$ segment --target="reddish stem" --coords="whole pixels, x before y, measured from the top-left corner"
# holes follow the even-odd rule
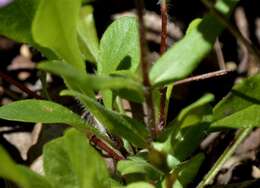
[[[94,143],[92,144],[94,145],[101,149],[101,150],[106,152],[108,155],[109,156],[115,160],[117,161],[125,159],[124,157],[118,154],[110,147],[103,141],[98,138],[95,135],[91,137],[90,142]]]
[[[167,40],[168,36],[167,32],[168,20],[168,11],[167,4],[166,0],[162,0],[160,10],[161,8],[161,24],[162,22],[161,29],[161,39],[160,50],[160,54],[163,55],[167,49]],[[166,121],[166,113],[165,115],[166,107],[166,94],[167,88],[161,88],[160,91],[160,111],[159,124],[157,128],[157,129],[161,130],[164,126]]]
[[[145,100],[147,111],[147,123],[151,133],[152,137],[155,138],[157,134],[157,130],[155,122],[155,115],[153,99],[152,95],[151,86],[149,78],[149,65],[147,59],[148,50],[146,44],[146,40],[145,35],[146,37],[146,31],[143,17],[144,13],[143,11],[144,9],[144,1],[142,0],[135,0],[137,9],[137,12],[139,24],[140,42],[141,57],[141,61],[143,80],[143,84],[145,88]]]
[[[43,99],[43,97],[42,97],[22,84],[11,77],[5,73],[1,71],[0,72],[0,76],[2,79],[15,86],[25,93],[29,95],[27,96],[30,96],[37,99]]]

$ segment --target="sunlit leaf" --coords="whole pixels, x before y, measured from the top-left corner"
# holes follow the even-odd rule
[[[170,83],[184,78],[190,74],[198,65],[201,61],[212,49],[214,44],[217,37],[222,31],[224,28],[217,18],[210,13],[210,14],[203,18],[201,22],[196,21],[191,24],[189,31],[184,38],[168,50],[154,65],[151,70],[149,75],[153,85],[161,85]],[[228,17],[234,7],[240,0],[217,0],[216,8],[219,12]]]
[[[33,39],[39,44],[44,47],[52,49],[59,57],[69,63],[75,67],[80,71],[85,71],[85,66],[83,61],[81,55],[77,39],[77,23],[79,15],[81,3],[81,0],[51,0],[53,1],[45,0],[41,0],[39,5],[38,10],[33,21],[32,30],[33,35]]]
[[[235,128],[242,128],[259,127],[260,125],[260,74],[257,75],[244,80],[240,83],[236,84],[227,96],[216,105],[213,112],[214,121],[211,125],[212,128],[222,127]]]
[[[79,38],[82,44],[82,51],[85,56],[86,59],[92,62],[97,62],[98,58],[99,43],[96,31],[94,19],[93,14],[93,8],[90,6],[84,6],[86,7],[82,7],[80,11],[80,18],[77,29],[78,30]]]

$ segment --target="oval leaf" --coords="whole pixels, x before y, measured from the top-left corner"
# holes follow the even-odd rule
[[[215,42],[217,36],[220,34],[224,27],[218,20],[215,16],[209,14],[198,24],[198,20],[195,20],[196,24],[191,24],[192,29],[188,29],[188,32],[184,38],[171,48],[155,63],[150,72],[149,76],[153,85],[162,85],[167,84],[174,81],[182,79],[189,75],[198,65],[201,61],[211,50]],[[232,0],[228,0],[228,4],[225,0],[218,0],[216,5],[216,9],[224,15],[227,16],[230,14],[233,8],[239,0],[234,1]]]
[[[87,128],[85,123],[79,116],[63,106],[53,102],[43,100],[39,100],[29,99],[27,100],[23,100],[11,103],[0,107],[0,119],[13,120],[13,121],[30,122],[35,123],[39,122],[44,123],[62,123],[70,125],[80,129],[85,129]]]

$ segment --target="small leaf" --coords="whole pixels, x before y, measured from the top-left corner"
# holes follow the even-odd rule
[[[85,106],[98,120],[101,124],[107,128],[110,132],[115,134],[116,135],[124,137],[126,139],[137,146],[144,147],[148,144],[146,140],[148,136],[148,131],[145,126],[141,123],[135,120],[113,111],[111,111],[105,108],[102,105],[90,98],[77,92],[73,91],[65,90],[67,91],[62,91],[61,95],[67,95],[77,97]]]
[[[36,42],[42,46],[52,49],[58,56],[75,67],[80,71],[85,71],[85,65],[81,57],[81,54],[77,40],[77,23],[81,4],[81,0],[51,0],[53,1],[45,0],[41,0],[39,5],[38,10],[33,21],[32,28],[33,37]]]
[[[20,187],[25,188],[36,188],[34,187],[41,188],[52,188],[52,186],[45,178],[22,166],[17,166],[14,162],[9,156],[5,150],[0,145],[0,157],[1,161],[0,166],[0,177],[5,178],[14,182],[18,184]]]
[[[166,52],[153,66],[151,70],[149,75],[151,81],[154,86],[158,86],[171,83],[171,82],[182,79],[189,75],[198,65],[201,61],[211,50],[214,44],[216,37],[220,34],[224,27],[218,20],[217,18],[210,13],[198,24],[198,20],[195,20],[196,24],[193,22],[188,30],[189,31],[184,38]],[[227,4],[226,0],[218,0],[216,4],[216,8],[219,12],[228,17],[232,10],[239,0],[228,0]]]
[[[98,55],[99,43],[96,31],[94,19],[93,14],[93,8],[90,6],[84,6],[86,7],[82,7],[80,11],[80,18],[77,29],[78,31],[79,36],[79,40],[82,41],[82,46],[83,50],[82,51],[86,58],[88,60],[92,62],[97,62],[98,58]]]
[[[213,111],[213,117],[214,121],[211,125],[212,128],[222,127],[235,128],[241,128],[260,127],[260,115],[259,117],[260,111],[260,74],[257,75],[244,80],[240,83],[235,85],[229,94],[222,100],[216,105]]]
[[[66,132],[65,136],[52,141],[45,145],[43,153],[44,159],[44,170],[47,176],[53,183],[55,187],[72,188],[70,187],[81,188],[88,188],[92,187],[99,188],[107,188],[109,183],[109,177],[107,169],[104,161],[94,148],[90,146],[85,135],[73,129]]]
[[[87,127],[84,121],[79,116],[68,109],[56,103],[48,101],[43,100],[39,100],[29,99],[27,100],[23,100],[11,103],[0,107],[0,119],[3,119],[15,121],[27,122],[38,123],[36,122],[47,123],[62,123],[70,125],[83,130],[87,128]]]
[[[163,174],[163,172],[162,172],[151,164],[145,160],[139,157],[129,157],[128,160],[123,160],[119,161],[117,165],[117,169],[120,173],[123,176],[129,174],[137,173],[138,174],[145,174],[149,179],[156,180],[160,179],[160,178]]]

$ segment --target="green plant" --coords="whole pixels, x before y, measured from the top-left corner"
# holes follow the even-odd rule
[[[17,0],[0,10],[0,33],[17,41],[30,44],[41,51],[49,60],[37,64],[39,69],[62,77],[68,89],[61,92],[61,96],[73,96],[105,127],[108,132],[120,138],[123,142],[120,146],[93,125],[89,124],[77,114],[62,106],[52,101],[29,99],[16,102],[0,107],[0,119],[28,122],[40,122],[44,124],[59,123],[67,124],[73,127],[62,137],[54,140],[45,145],[43,153],[44,169],[45,175],[41,176],[20,165],[16,165],[0,146],[0,176],[13,181],[23,188],[48,187],[103,188],[112,187],[143,188],[158,187],[173,188],[186,187],[195,177],[205,157],[202,153],[193,156],[194,152],[206,134],[219,128],[247,128],[242,133],[244,138],[252,128],[260,125],[260,75],[249,78],[235,86],[229,95],[224,99],[213,109],[210,104],[214,99],[213,94],[207,94],[182,110],[178,116],[163,129],[160,125],[160,107],[167,111],[169,99],[175,81],[185,78],[195,69],[203,58],[210,52],[217,37],[225,27],[211,12],[203,18],[192,22],[184,38],[166,52],[149,70],[146,58],[146,52],[142,19],[142,1],[137,1],[139,23],[135,17],[123,17],[111,24],[99,41],[96,33],[91,6],[81,7],[81,0],[37,0],[23,1]],[[134,115],[139,112],[132,111],[133,118],[125,114],[120,102],[123,98],[146,106],[147,116],[140,119],[133,119]],[[103,144],[98,146],[110,155],[117,163],[116,173],[110,174],[101,155],[89,144],[88,139],[93,141],[93,137]],[[215,5],[215,9],[222,15],[228,17],[239,0],[218,0]],[[90,74],[85,71],[85,60],[97,68],[97,74]],[[165,105],[160,105],[160,91],[163,86],[167,88]],[[95,92],[100,92],[103,98],[104,106],[95,100]],[[121,149],[127,150],[127,156],[120,154]],[[206,186],[203,181],[201,187]]]

